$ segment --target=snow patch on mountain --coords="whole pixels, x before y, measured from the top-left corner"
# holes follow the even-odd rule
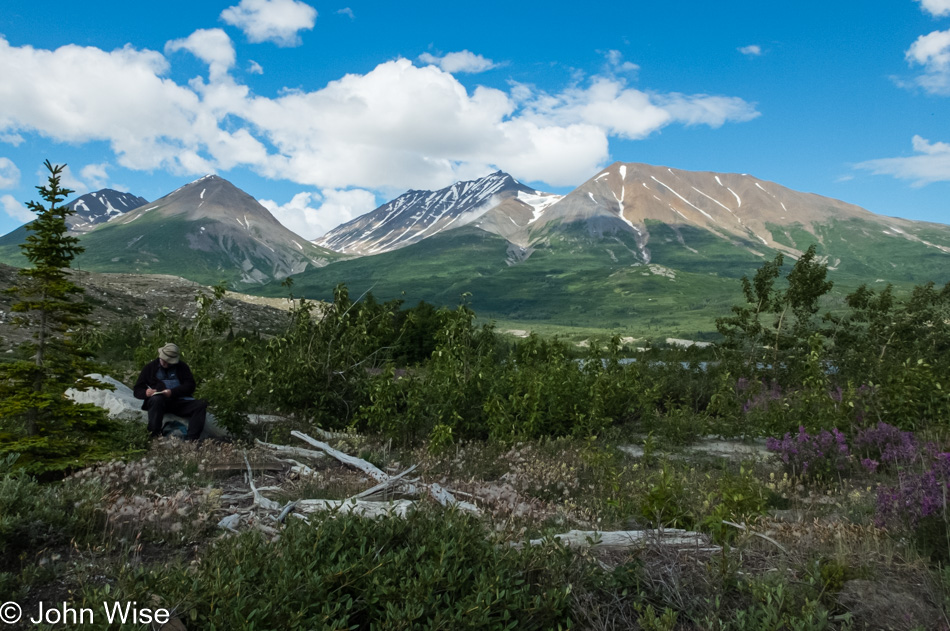
[[[537,191],[530,193],[519,191],[517,195],[518,200],[530,206],[533,211],[533,215],[527,224],[532,224],[542,217],[544,212],[548,207],[561,200],[564,196],[544,193]]]

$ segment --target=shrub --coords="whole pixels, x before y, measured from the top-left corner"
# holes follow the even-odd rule
[[[191,566],[183,564],[141,571],[126,569],[106,599],[102,587],[88,587],[84,594],[85,602],[121,599],[147,601],[153,593],[168,607],[180,603],[179,613],[197,629],[271,628],[290,629],[373,629],[447,628],[458,629],[547,629],[569,626],[571,586],[563,581],[571,556],[562,548],[555,546],[512,548],[492,540],[476,518],[460,514],[415,511],[405,519],[368,519],[342,515],[313,518],[311,525],[294,520],[273,543],[252,532],[217,541]]]
[[[21,471],[11,472],[16,456],[0,457],[0,567],[11,564],[20,552],[36,551],[51,545],[63,545],[71,540],[82,541],[94,533],[100,533],[105,520],[105,513],[100,509],[101,489],[96,485],[68,480],[60,483],[41,484]]]
[[[664,463],[661,469],[654,474],[648,491],[641,501],[640,513],[643,518],[659,527],[691,528],[696,520],[692,507],[697,502],[690,496],[696,489],[691,485],[687,476]]]

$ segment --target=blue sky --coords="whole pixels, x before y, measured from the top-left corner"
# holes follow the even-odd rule
[[[950,216],[950,0],[849,1],[625,3],[364,1],[237,0],[148,3],[5,0],[0,19],[0,235],[29,219],[23,203],[35,197],[43,160],[69,164],[68,184],[79,194],[109,186],[153,200],[206,173],[216,172],[259,199],[287,225],[309,239],[412,188],[436,188],[501,169],[544,191],[567,192],[613,161],[642,162],[692,170],[748,173],[796,189],[845,200],[881,214],[947,223]]]

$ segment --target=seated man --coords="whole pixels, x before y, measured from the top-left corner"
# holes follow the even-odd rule
[[[139,399],[144,399],[142,409],[148,411],[148,430],[154,438],[162,435],[163,419],[167,411],[189,420],[187,435],[184,440],[197,440],[201,435],[205,425],[207,401],[194,399],[191,395],[195,392],[196,384],[188,364],[179,360],[180,350],[174,343],[168,343],[158,349],[159,357],[146,365],[142,370],[133,389],[134,396]]]

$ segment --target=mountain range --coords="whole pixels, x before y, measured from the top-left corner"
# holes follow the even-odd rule
[[[83,269],[100,272],[155,273],[176,275],[206,284],[213,284],[224,281],[234,286],[258,285],[287,277],[341,258],[339,254],[319,247],[286,228],[255,199],[226,180],[215,175],[208,175],[175,190],[152,203],[145,203],[121,213],[114,202],[106,205],[107,212],[87,212],[80,216],[98,220],[100,225],[79,234],[85,251],[75,263]],[[0,240],[0,261],[15,265],[24,263],[17,244],[22,243],[21,228]],[[104,195],[92,193],[93,199],[102,200]],[[83,211],[93,205],[86,201],[82,206]]]
[[[848,203],[787,188],[749,175],[690,171],[618,161],[563,197],[531,190],[502,173],[435,191],[412,191],[330,233],[318,242],[341,253],[374,253],[295,276],[295,289],[305,295],[327,296],[335,283],[345,280],[354,294],[369,290],[381,298],[423,299],[439,304],[455,304],[464,293],[477,311],[508,323],[553,323],[565,326],[670,331],[691,335],[712,330],[715,316],[725,314],[740,298],[738,278],[753,272],[779,252],[794,260],[813,243],[842,292],[866,282],[881,288],[887,281],[904,288],[916,283],[950,281],[950,226],[880,216]],[[480,201],[456,212],[450,201],[463,196]],[[276,287],[261,288],[277,296]],[[472,195],[497,188],[493,194]]]
[[[66,222],[69,233],[75,236],[86,233],[113,218],[147,203],[146,199],[132,194],[109,189],[102,190],[85,194],[63,205],[75,213],[67,217]],[[19,244],[24,243],[28,232],[29,222],[7,234],[0,237],[0,260],[11,262],[16,261],[19,254]]]
[[[814,243],[839,287],[890,282],[903,286],[930,281],[950,282],[950,226],[880,216],[845,202],[800,192],[746,174],[698,172],[619,161],[609,166],[565,196],[537,191],[500,171],[436,191],[411,190],[371,212],[337,227],[312,244],[285,228],[253,198],[218,176],[210,175],[186,185],[160,199],[120,213],[123,203],[101,193],[82,203],[88,211],[76,226],[107,220],[80,235],[86,251],[78,261],[85,270],[175,274],[205,283],[222,281],[272,296],[286,293],[277,281],[293,275],[295,294],[327,299],[336,283],[346,282],[355,295],[370,290],[377,296],[455,305],[464,293],[478,312],[504,321],[693,333],[711,330],[713,317],[725,313],[739,298],[737,280],[780,252],[794,259]],[[0,239],[0,260],[11,262],[14,232]],[[92,200],[101,204],[93,213]]]

